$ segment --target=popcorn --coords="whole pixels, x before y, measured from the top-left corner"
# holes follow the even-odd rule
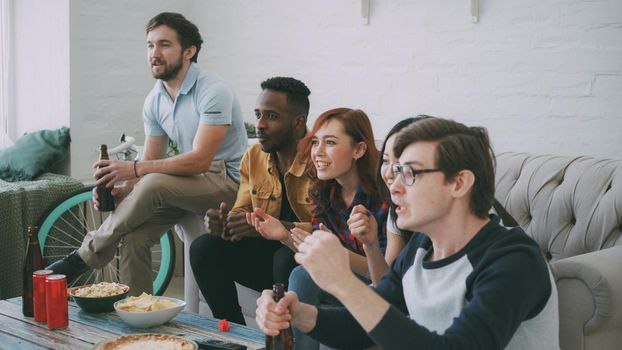
[[[102,282],[88,286],[81,287],[73,291],[72,295],[77,297],[96,298],[107,297],[121,294],[127,292],[127,286],[118,283],[112,282]]]

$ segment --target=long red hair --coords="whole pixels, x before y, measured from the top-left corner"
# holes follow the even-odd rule
[[[353,143],[363,142],[367,145],[367,149],[364,155],[355,162],[356,169],[363,188],[372,198],[377,198],[380,196],[378,179],[375,173],[375,168],[378,162],[379,156],[379,152],[375,145],[373,130],[369,118],[362,110],[346,108],[337,108],[326,111],[317,118],[311,131],[300,141],[298,152],[304,155],[309,155],[312,147],[312,139],[320,128],[328,122],[332,120],[336,120],[340,122],[346,134],[351,137]],[[309,190],[310,197],[315,206],[315,215],[318,216],[322,215],[330,205],[328,192],[336,180],[332,179],[327,181],[320,180],[316,180],[311,186]],[[309,167],[314,171],[315,167]]]

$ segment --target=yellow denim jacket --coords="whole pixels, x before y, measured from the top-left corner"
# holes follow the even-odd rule
[[[282,200],[282,190],[277,167],[271,154],[261,151],[261,144],[253,144],[245,153],[242,159],[240,169],[240,184],[236,200],[231,212],[250,212],[255,208],[262,208],[265,212],[274,217],[279,218]],[[288,171],[284,174],[284,181],[290,206],[300,222],[293,223],[298,227],[307,231],[311,232],[312,205],[308,194],[309,186],[313,180],[309,175],[307,170],[312,165],[308,160],[308,156],[297,155]]]

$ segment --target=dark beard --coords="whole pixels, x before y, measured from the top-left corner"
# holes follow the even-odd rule
[[[286,133],[284,133],[279,143],[273,143],[267,148],[262,147],[262,151],[269,153],[275,153],[285,148],[290,146],[294,139],[294,127],[290,124],[289,128]],[[257,135],[261,138],[261,134]]]
[[[163,73],[159,74],[153,74],[154,78],[159,79],[163,81],[168,81],[173,79],[176,78],[183,66],[183,64],[182,60],[179,60],[177,64],[172,66],[171,68],[167,67]]]

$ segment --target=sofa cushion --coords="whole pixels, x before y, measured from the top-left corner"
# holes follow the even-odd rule
[[[622,202],[622,160],[600,159],[585,156],[574,157],[507,152],[497,155],[496,188],[495,197],[518,222],[521,227],[537,242],[548,260],[553,261],[614,246],[622,240]]]
[[[19,139],[15,144],[5,149],[0,151],[0,178],[7,181],[28,181],[32,180],[44,172],[50,172],[68,155],[70,139],[69,128],[65,127],[55,130],[42,130],[26,134]]]

